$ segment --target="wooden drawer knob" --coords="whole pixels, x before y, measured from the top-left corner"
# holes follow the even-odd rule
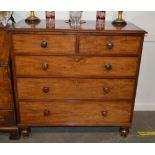
[[[110,92],[110,88],[108,87],[104,87],[103,89],[104,93],[108,94]]]
[[[102,112],[101,110],[101,114],[103,117],[107,117],[108,113],[108,111],[107,110],[103,110]]]
[[[75,62],[80,62],[80,58],[75,58]]]
[[[113,44],[110,40],[107,44],[107,48],[110,49],[112,49],[114,45]]]
[[[48,44],[46,40],[42,40],[41,44],[40,44],[42,48],[46,48]]]
[[[43,87],[43,91],[44,93],[48,93],[49,91],[49,87]]]
[[[43,114],[45,117],[50,115],[50,111],[47,109],[45,109],[43,113]]]
[[[105,64],[105,67],[104,65],[105,70],[110,71],[112,69],[112,65],[110,64]]]
[[[44,63],[42,64],[42,68],[45,72],[47,70],[49,65],[47,64],[49,63]]]

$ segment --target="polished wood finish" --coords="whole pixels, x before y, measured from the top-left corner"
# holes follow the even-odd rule
[[[121,127],[120,132],[122,136],[126,136],[131,126],[133,113],[140,62],[143,42],[145,31],[130,23],[129,23],[124,27],[115,27],[109,22],[105,22],[105,27],[100,30],[96,29],[96,22],[92,21],[88,21],[77,29],[74,29],[63,21],[56,21],[54,28],[49,29],[47,23],[43,20],[37,25],[28,25],[22,21],[11,27],[7,28],[11,36],[12,45],[11,52],[14,88],[17,114],[18,125],[25,136],[29,136],[29,128],[36,126],[65,126],[117,126]]]
[[[3,64],[7,65],[9,60],[9,51],[10,47],[9,40],[10,42],[9,37],[9,36],[7,32],[6,28],[2,27],[0,27],[0,64],[2,65]]]
[[[2,110],[11,109],[12,107],[11,103],[12,101],[8,94],[1,94],[0,97],[0,109]],[[8,91],[8,93],[9,93],[9,92]]]
[[[7,93],[5,94],[10,93],[10,88],[11,90],[10,84],[8,72],[8,66],[4,67],[0,66],[0,87],[1,85],[0,90],[0,94],[2,94],[2,93],[4,94]]]
[[[30,78],[18,78],[17,81],[18,98],[21,99],[110,99],[132,99],[133,97],[134,90],[135,80],[131,79],[130,80],[126,79],[119,80],[109,79],[56,79],[36,78],[38,79]],[[104,91],[105,88],[109,88],[109,92],[108,93]]]
[[[55,32],[59,34],[62,32],[62,33],[71,32],[69,33],[76,32],[74,33],[84,32],[88,32],[90,35],[90,31],[92,33],[102,34],[103,33],[108,35],[111,33],[113,33],[113,35],[122,34],[127,35],[131,35],[135,34],[138,35],[142,35],[147,32],[146,31],[129,22],[128,23],[126,26],[122,27],[117,27],[111,24],[111,21],[106,21],[104,25],[104,28],[99,30],[96,27],[96,21],[91,21],[87,20],[85,24],[81,24],[81,25],[78,29],[74,29],[70,24],[64,22],[64,20],[56,20],[53,28],[48,28],[48,26],[46,22],[46,20],[41,20],[41,22],[40,23],[36,25],[32,24],[26,24],[24,20],[22,20],[16,24],[9,27],[8,26],[8,30],[9,30],[16,33],[16,32],[24,34],[22,33],[25,32],[32,32],[30,33],[37,32],[42,33],[46,32],[50,33],[51,32]]]
[[[1,35],[0,40],[0,46],[1,48],[4,42],[2,41],[4,41],[4,37],[5,33],[4,28],[2,28],[4,29],[0,28],[0,37]]]
[[[18,52],[27,53],[53,53],[74,53],[75,49],[75,36],[73,35],[37,35],[31,34],[33,35],[21,34],[15,34],[17,35],[13,35],[13,46],[15,53],[20,53]]]
[[[79,50],[81,53],[90,54],[108,54],[106,53],[113,54],[124,54],[122,55],[131,54],[138,54],[139,50],[141,43],[140,45],[141,37],[139,36],[107,36],[80,36]]]
[[[10,74],[10,62],[9,64],[10,59],[9,52],[11,43],[10,45],[10,42],[9,35],[7,31],[7,28],[1,27],[0,28],[0,131],[5,132],[9,132],[10,134],[10,135],[9,139],[13,140],[14,139],[19,139],[19,132],[16,123],[15,112],[12,93]]]
[[[47,102],[49,103],[43,102],[45,103],[39,102],[21,102],[19,103],[20,115],[20,123],[23,124],[40,124],[44,125],[48,124],[53,125],[92,125],[90,124],[95,125],[93,124],[99,125],[111,123],[117,124],[118,123],[128,123],[130,119],[130,116],[131,106],[130,102],[82,102],[78,103],[74,102],[73,103],[69,102]],[[105,114],[105,109],[107,112],[107,114]]]
[[[20,77],[20,76],[39,77],[92,77],[110,77],[108,76],[117,77],[121,77],[125,76],[132,77],[136,77],[137,68],[138,62],[138,58],[136,57],[104,57],[73,56],[16,56],[15,59],[16,71],[16,75]],[[108,69],[108,65],[110,65],[111,69]]]
[[[12,110],[0,110],[0,127],[3,126],[1,127],[6,126],[10,126],[15,125],[15,121],[14,114]]]

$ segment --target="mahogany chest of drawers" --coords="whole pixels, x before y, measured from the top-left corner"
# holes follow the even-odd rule
[[[14,106],[12,89],[11,84],[10,72],[9,53],[9,37],[7,33],[6,28],[2,27],[0,27],[0,131],[6,132],[10,132],[10,139],[18,139],[19,137],[18,129],[16,125],[15,109]]]
[[[145,31],[144,31],[130,23],[126,26],[122,28],[112,26],[110,22],[105,22],[105,28],[100,30],[96,29],[95,21],[88,21],[78,29],[72,29],[69,24],[64,23],[64,21],[56,21],[55,28],[50,29],[46,27],[46,22],[44,21],[37,25],[26,25],[23,20],[13,27],[9,29],[12,45],[11,52],[12,66],[17,115],[18,125],[24,136],[28,136],[31,127],[40,126],[116,126],[120,127],[120,132],[122,136],[127,136],[130,127],[131,127],[136,91],[139,69],[143,42]]]

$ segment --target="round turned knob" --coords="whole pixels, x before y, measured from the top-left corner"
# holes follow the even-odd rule
[[[110,49],[112,49],[114,45],[113,44],[110,40],[107,44],[107,48]]]
[[[42,40],[41,44],[40,44],[42,48],[46,48],[48,44],[46,40]]]
[[[42,66],[42,68],[45,72],[48,68],[48,63],[43,63]]]
[[[107,110],[103,110],[102,112],[101,110],[101,114],[103,117],[107,117],[108,113],[108,111]]]
[[[108,87],[104,87],[103,89],[104,93],[108,94],[110,92],[110,88]]]
[[[44,93],[48,93],[49,91],[49,87],[43,87],[43,91]]]
[[[80,60],[80,58],[75,58],[75,62],[79,62]]]
[[[44,117],[49,116],[50,112],[48,109],[45,109],[43,113],[43,115],[46,116]]]
[[[110,64],[105,64],[104,68],[106,69],[104,70],[108,70],[108,71],[112,69],[112,65]]]

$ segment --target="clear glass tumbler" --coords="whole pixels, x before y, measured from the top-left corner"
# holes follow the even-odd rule
[[[82,13],[82,11],[71,11],[69,12],[70,16],[71,26],[74,27],[79,27],[80,26],[80,22]]]

